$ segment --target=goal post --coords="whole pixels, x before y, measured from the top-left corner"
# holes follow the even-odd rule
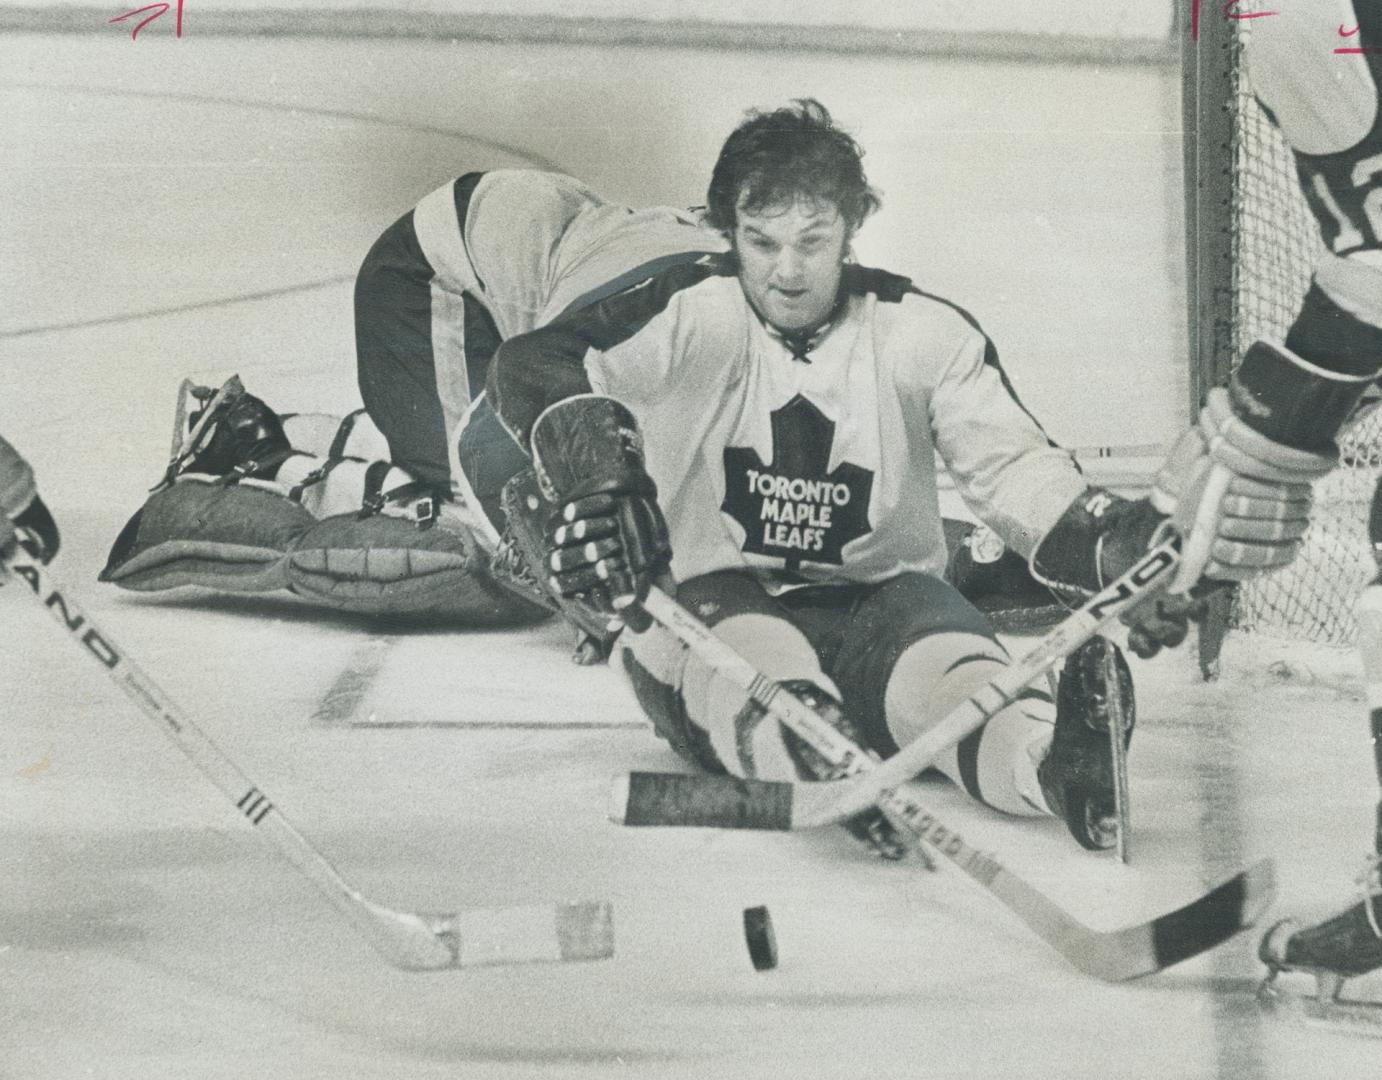
[[[1187,245],[1187,299],[1192,417],[1210,388],[1224,383],[1254,339],[1283,340],[1308,288],[1312,269],[1322,248],[1316,224],[1300,192],[1290,150],[1254,98],[1242,67],[1244,46],[1253,31],[1252,18],[1226,18],[1219,4],[1204,4],[1197,37],[1183,35],[1182,53]],[[1382,466],[1382,415],[1366,402],[1340,436],[1341,466],[1315,486],[1315,512],[1300,555],[1293,565],[1222,595],[1201,631],[1201,665],[1207,677],[1215,674],[1226,633],[1231,629],[1289,641],[1347,645],[1357,636],[1352,610],[1356,596],[1375,572],[1365,527],[1372,491]],[[1189,27],[1191,0],[1180,0],[1181,16]],[[1245,2],[1233,10],[1252,15],[1254,5]]]

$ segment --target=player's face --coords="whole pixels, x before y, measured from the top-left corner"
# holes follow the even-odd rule
[[[767,207],[752,213],[737,209],[733,241],[739,264],[739,278],[746,297],[761,317],[786,333],[808,330],[825,321],[834,307],[850,231],[843,216],[835,204],[798,198],[791,203]]]

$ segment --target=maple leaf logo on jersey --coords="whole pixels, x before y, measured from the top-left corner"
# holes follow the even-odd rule
[[[842,546],[872,531],[867,519],[874,472],[844,461],[827,474],[836,425],[818,407],[799,394],[771,415],[774,457],[767,465],[753,448],[727,447],[723,452],[726,486],[721,510],[735,519],[745,531],[744,552],[784,558],[788,570],[796,571],[804,561],[842,565]]]

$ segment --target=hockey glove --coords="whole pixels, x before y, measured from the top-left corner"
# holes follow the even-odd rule
[[[670,568],[671,550],[666,523],[656,499],[656,486],[644,467],[641,436],[631,412],[613,398],[583,394],[550,406],[535,422],[532,433],[532,457],[542,492],[557,506],[547,538],[547,570],[553,590],[563,597],[577,597],[599,609],[626,619],[631,606],[645,598],[652,582]]]
[[[0,554],[5,554],[17,540],[34,557],[47,564],[54,556],[59,548],[58,527],[35,489],[33,472],[27,461],[4,439],[0,437]]]
[[[1167,520],[1147,499],[1129,501],[1100,488],[1091,488],[1074,501],[1038,544],[1029,562],[1033,576],[1069,603],[1080,603],[1120,576],[1154,545]],[[1186,638],[1190,621],[1202,618],[1205,605],[1201,598],[1160,593],[1122,616],[1129,628],[1128,646],[1138,657],[1149,658],[1165,647],[1176,647]]]
[[[20,545],[32,556],[45,564],[50,563],[59,550],[59,529],[43,501],[36,493],[28,507],[13,519],[15,537]],[[5,545],[0,541],[0,549]]]
[[[1290,564],[1309,526],[1313,483],[1334,468],[1338,452],[1332,440],[1368,383],[1366,379],[1330,374],[1305,363],[1283,348],[1259,342],[1252,345],[1227,387],[1210,391],[1198,425],[1181,436],[1158,474],[1150,501],[1169,517],[1184,541],[1180,565],[1169,591],[1184,594],[1203,579],[1244,580]]]

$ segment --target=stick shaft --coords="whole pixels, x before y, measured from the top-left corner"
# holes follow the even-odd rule
[[[876,805],[894,822],[906,827],[970,876],[1078,970],[1112,983],[1151,974],[1212,947],[1252,924],[1271,901],[1271,863],[1259,863],[1183,907],[1143,924],[1107,932],[1090,929],[1061,906],[1010,871],[992,854],[973,848],[915,800],[919,785],[906,780],[875,792]],[[870,755],[813,710],[803,706],[785,690],[771,695],[756,685],[755,698],[775,702],[772,714],[839,768],[874,779],[882,769]],[[723,661],[731,673],[754,669],[672,599],[658,593],[648,611],[663,611],[672,622],[663,623],[711,666]],[[769,682],[758,672],[753,672],[760,684]]]
[[[892,757],[853,779],[802,787],[793,826],[810,827],[840,822],[874,805],[882,793],[923,772],[942,752],[955,745],[1018,697],[1025,687],[1092,637],[1099,629],[1165,586],[1178,563],[1179,538],[1171,536],[1145,554],[1133,567],[1071,614],[1022,657],[1006,666],[966,701]],[[642,606],[725,677],[783,722],[795,717],[801,727],[816,727],[817,739],[802,735],[823,755],[837,754],[849,772],[861,751],[837,732],[820,730],[815,713],[766,677],[660,589],[653,587]]]
[[[1128,776],[1126,725],[1126,704],[1123,698],[1117,663],[1111,651],[1104,659],[1105,681],[1110,697],[1108,704],[1109,717],[1108,732],[1114,776],[1115,811],[1117,819],[1116,851],[1119,861],[1127,865],[1130,861],[1131,831],[1131,807]]]
[[[1105,981],[1120,981],[1152,973],[1221,942],[1255,920],[1271,897],[1271,864],[1261,864],[1181,909],[1148,923],[1109,932],[1094,931],[1033,886],[1008,871],[994,855],[975,849],[923,807],[915,798],[916,784],[906,781],[876,793],[876,804],[893,822],[900,823],[958,866],[1078,969]],[[773,703],[772,714],[848,775],[875,774],[882,770],[869,753],[815,713],[785,691],[771,694],[756,686],[755,698]],[[660,596],[648,610],[663,612],[674,622],[665,624],[710,665],[722,662],[734,672],[753,668],[669,597]],[[761,683],[769,682],[760,673],[754,673]]]
[[[7,568],[31,590],[39,605],[46,609],[78,650],[91,658],[236,808],[328,901],[383,951],[395,951],[394,928],[380,925],[395,914],[370,902],[344,880],[334,868],[277,809],[268,796],[151,680],[105,630],[99,628],[37,561],[20,549],[4,560]]]

